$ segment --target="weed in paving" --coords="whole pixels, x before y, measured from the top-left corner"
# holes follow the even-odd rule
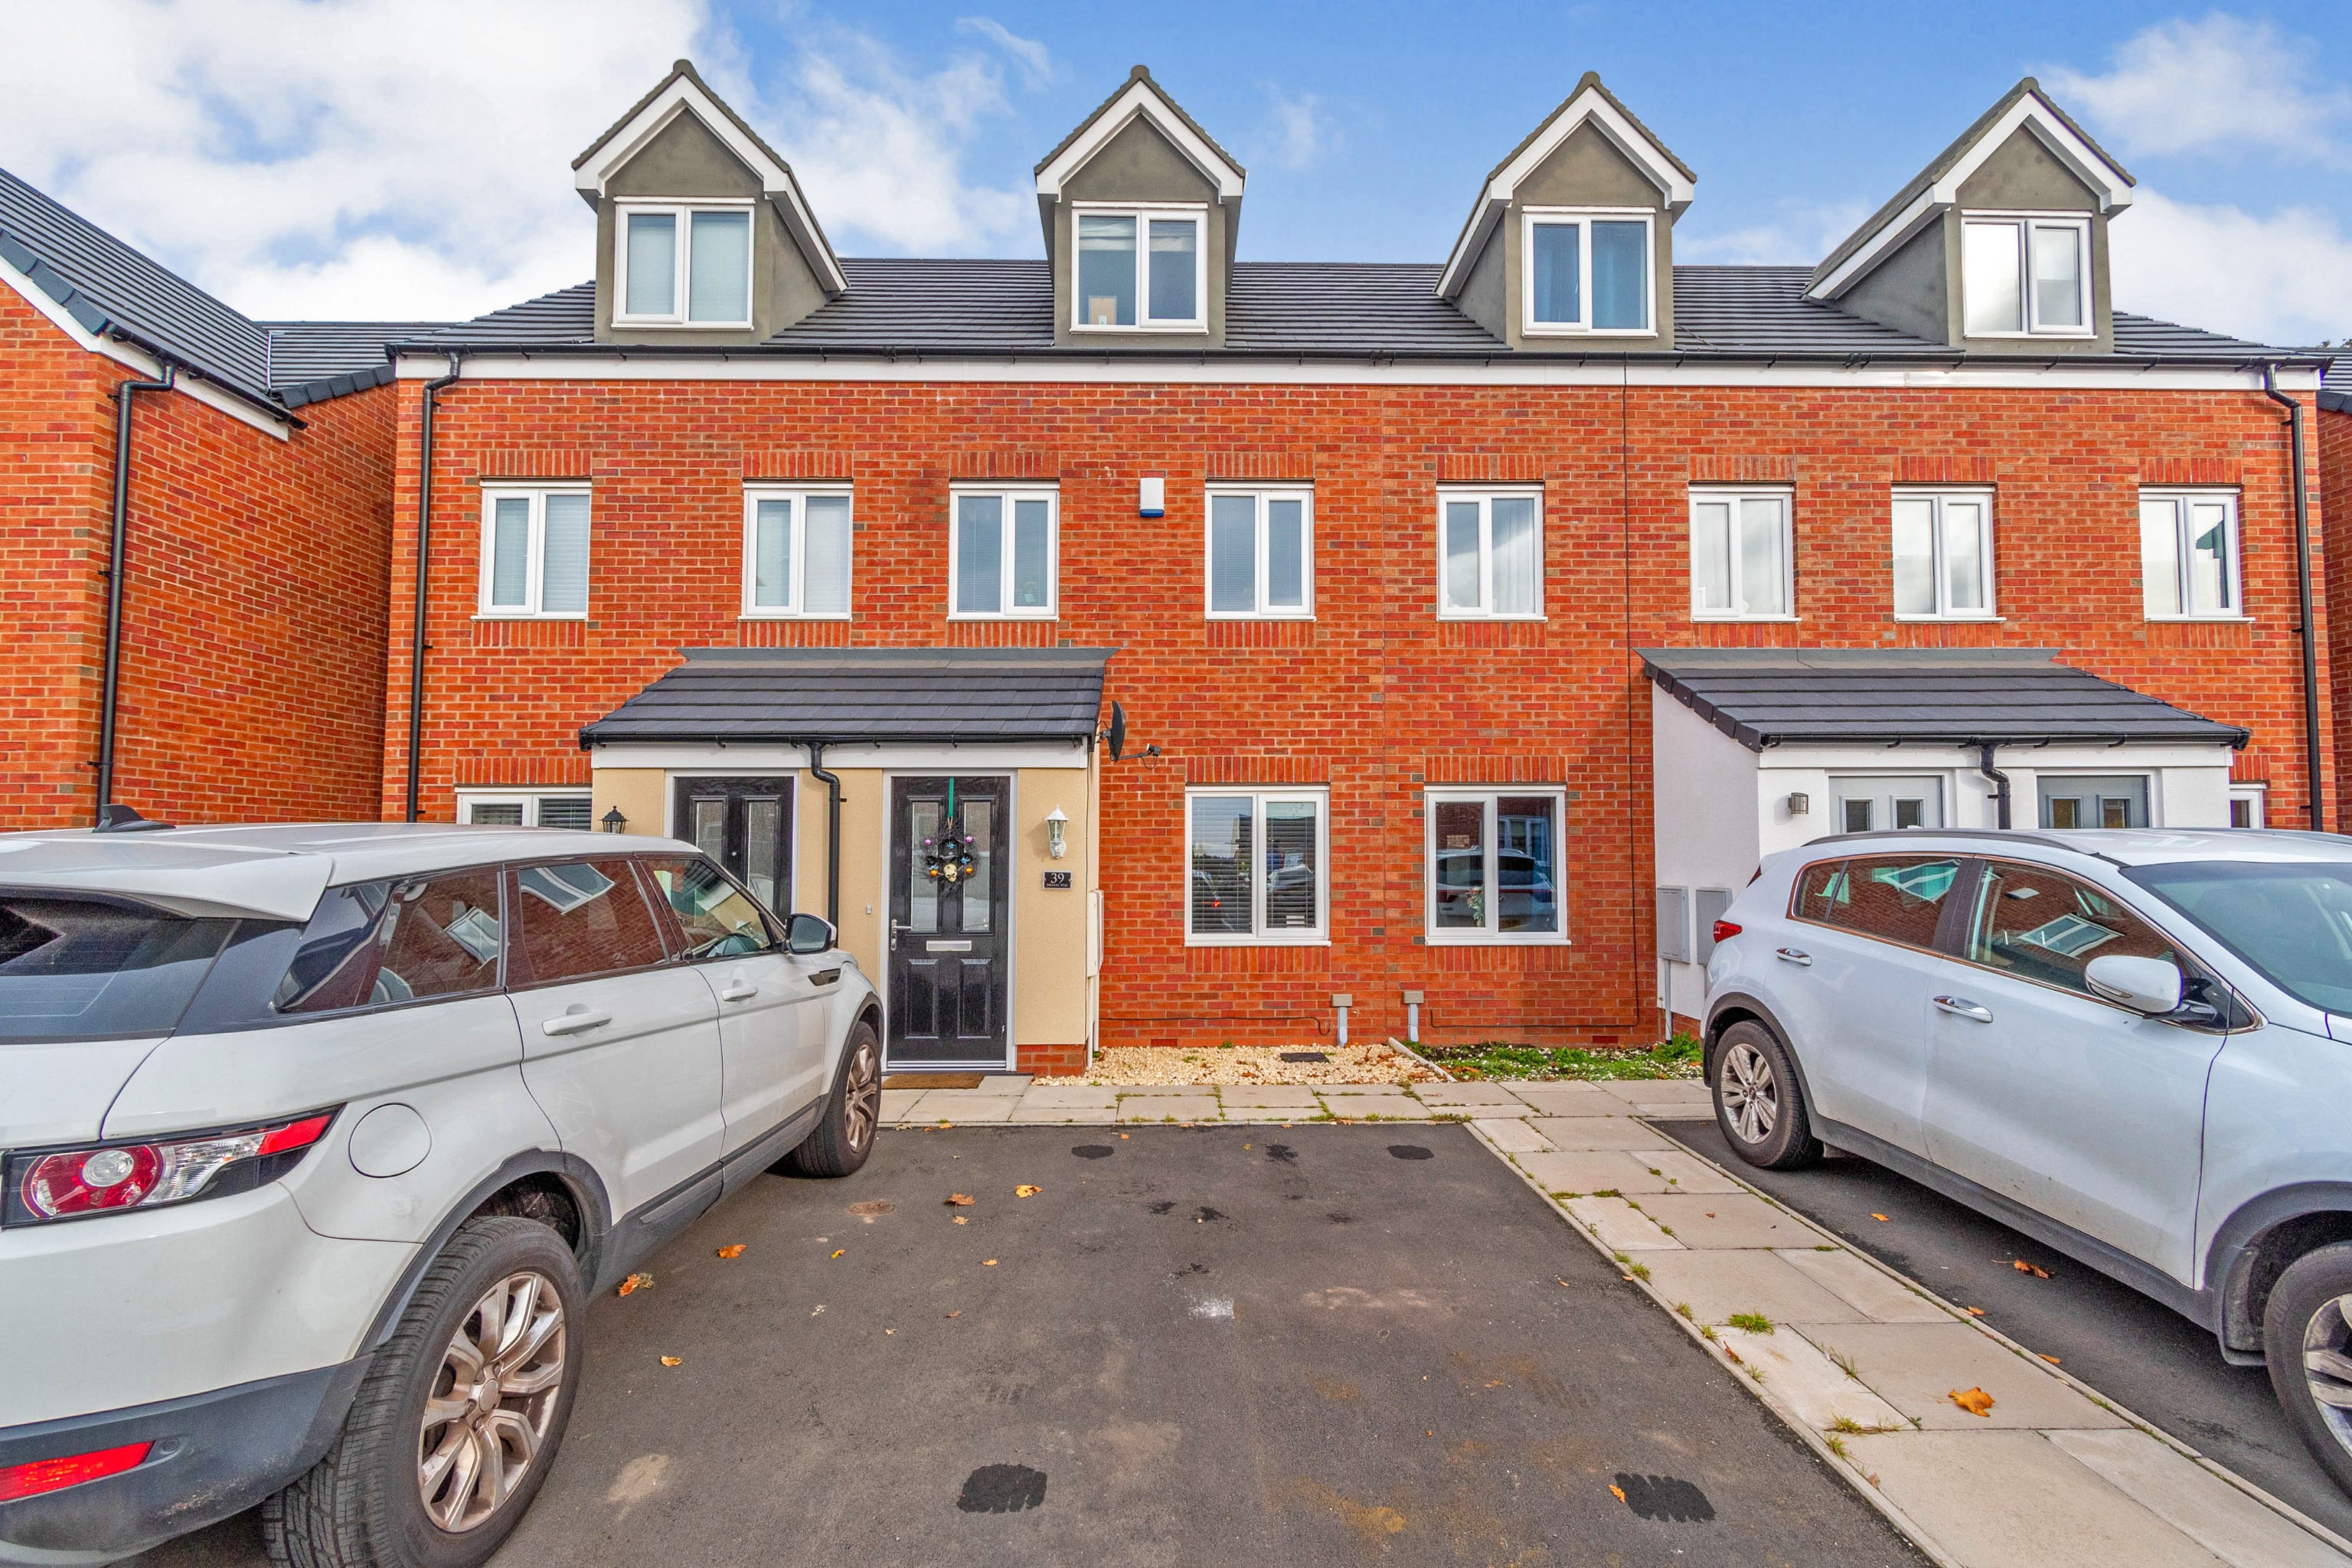
[[[1700,1075],[1704,1047],[1695,1036],[1680,1032],[1666,1041],[1645,1047],[1617,1048],[1542,1047],[1498,1040],[1466,1046],[1423,1047],[1423,1055],[1462,1079],[1567,1080],[1622,1080],[1694,1079]]]

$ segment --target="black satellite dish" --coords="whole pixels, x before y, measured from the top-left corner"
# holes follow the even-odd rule
[[[1122,756],[1126,734],[1126,723],[1123,708],[1118,702],[1114,701],[1108,724],[1104,735],[1109,755],[1115,762]]]

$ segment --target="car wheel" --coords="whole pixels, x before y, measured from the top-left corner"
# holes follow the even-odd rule
[[[582,1362],[580,1288],[573,1255],[555,1231],[529,1219],[491,1215],[465,1224],[427,1268],[391,1338],[378,1350],[336,1441],[319,1465],[263,1505],[264,1533],[272,1560],[289,1568],[473,1568],[489,1557],[519,1523],[553,1463],[576,1393]]]
[[[860,1018],[850,1030],[835,1089],[816,1128],[785,1158],[789,1169],[801,1175],[831,1178],[847,1176],[862,1167],[870,1154],[878,1127],[881,1089],[880,1055],[877,1038],[869,1020]]]
[[[1765,1169],[1794,1169],[1818,1161],[1822,1143],[1811,1135],[1809,1120],[1787,1050],[1769,1028],[1751,1020],[1731,1025],[1719,1038],[1712,1095],[1719,1125],[1731,1148],[1748,1163]]]
[[[2291,1264],[2272,1287],[2263,1319],[2263,1348],[2273,1391],[2309,1450],[2339,1487],[2352,1492],[2352,1243],[2338,1243],[2315,1249]]]

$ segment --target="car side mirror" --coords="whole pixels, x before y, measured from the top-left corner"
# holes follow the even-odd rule
[[[836,933],[834,927],[824,919],[810,913],[794,913],[788,921],[785,945],[789,952],[797,955],[814,955],[827,952],[835,944]]]
[[[2085,968],[2084,979],[2095,994],[2151,1017],[2173,1013],[2181,1007],[2184,985],[2182,972],[2172,963],[2160,959],[2119,955],[2094,957]]]

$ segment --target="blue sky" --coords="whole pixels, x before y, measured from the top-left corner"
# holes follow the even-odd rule
[[[780,5],[682,0],[89,0],[75,8],[0,0],[0,27],[31,42],[1,64],[0,162],[257,314],[372,317],[466,314],[587,276],[587,211],[569,191],[568,159],[685,52],[794,163],[845,253],[1039,254],[1031,166],[1139,60],[1251,171],[1240,246],[1244,258],[1441,259],[1483,175],[1590,68],[1699,174],[1697,200],[1675,231],[1680,260],[1812,262],[2017,79],[2032,72],[2141,179],[2142,198],[2115,228],[2121,306],[2286,342],[2352,336],[2352,8],[2235,5],[2222,11],[2105,5],[1578,5],[1559,6],[1218,4],[1160,9],[971,0]],[[96,36],[121,65],[113,76],[58,69]]]

